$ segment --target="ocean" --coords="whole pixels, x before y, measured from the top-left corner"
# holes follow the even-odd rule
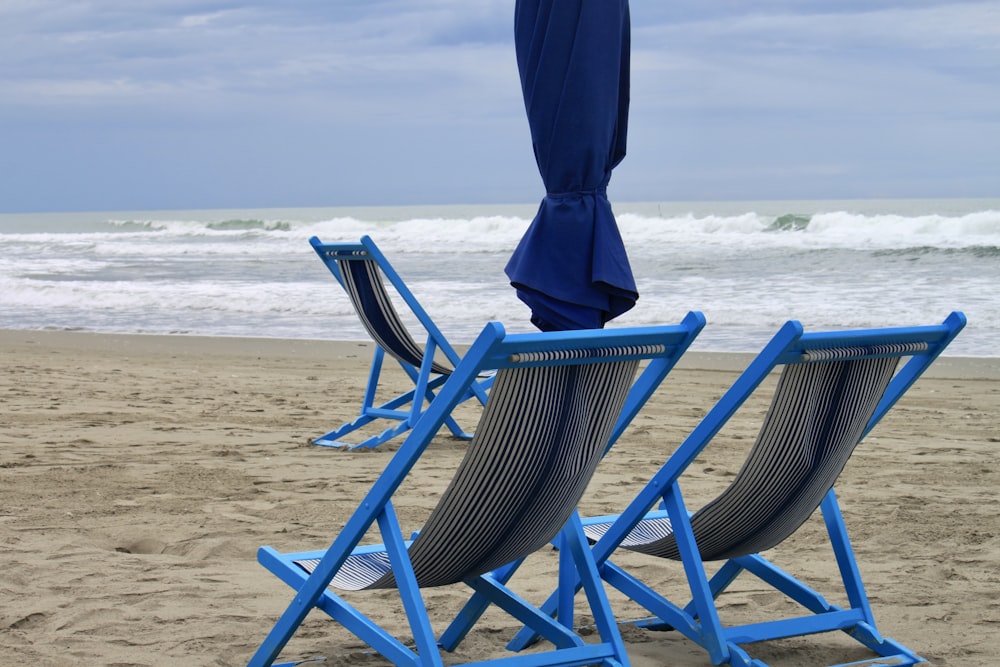
[[[0,327],[8,329],[352,340],[367,339],[346,298],[307,242],[313,234],[325,241],[353,241],[367,234],[374,238],[427,311],[454,344],[469,343],[488,320],[499,320],[511,331],[532,331],[528,312],[509,285],[502,268],[535,213],[537,204],[498,205],[0,214]],[[970,324],[948,350],[953,355],[1000,357],[1000,200],[908,200],[624,203],[612,201],[641,297],[633,310],[608,325],[615,327],[678,322],[689,309],[703,310],[709,323],[692,348],[707,351],[757,351],[784,321],[798,318],[808,330],[928,324],[941,321],[952,310],[964,310]]]

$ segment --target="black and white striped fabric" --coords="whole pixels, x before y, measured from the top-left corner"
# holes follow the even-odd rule
[[[369,335],[387,352],[402,362],[420,368],[423,359],[424,348],[417,344],[400,318],[383,283],[380,269],[374,260],[338,260],[338,264],[346,291]],[[453,371],[450,367],[434,362],[432,368],[432,373],[448,375]]]
[[[756,553],[777,545],[795,531],[814,512],[833,485],[860,440],[898,364],[898,356],[795,364],[785,366],[757,439],[745,463],[729,487],[690,517],[692,526],[702,560],[720,560]],[[628,549],[671,559],[681,558],[668,519],[643,520],[621,545]],[[597,541],[611,524],[595,524],[584,527],[589,539]]]
[[[820,361],[889,355],[894,356],[913,354],[927,351],[929,347],[926,342],[914,342],[912,343],[890,343],[873,345],[824,348],[816,348],[805,350],[802,355],[803,361]]]
[[[498,371],[488,402],[467,453],[440,501],[408,551],[420,587],[447,585],[477,576],[533,553],[555,537],[573,512],[601,458],[633,380],[639,362],[632,360],[573,365],[505,368]],[[347,590],[395,587],[395,581],[385,552],[351,554],[330,585]],[[309,573],[319,561],[297,561]]]

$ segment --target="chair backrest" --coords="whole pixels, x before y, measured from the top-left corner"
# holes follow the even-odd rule
[[[756,553],[780,544],[811,516],[834,485],[857,445],[965,325],[965,317],[955,312],[940,326],[804,335],[798,322],[788,323],[676,453],[678,463],[668,462],[657,475],[662,479],[676,479],[774,367],[784,365],[772,400],[752,449],[736,477],[721,494],[691,515],[691,525],[702,560],[720,560]],[[676,540],[667,519],[642,524],[621,543],[626,548],[667,558],[680,559]],[[899,373],[895,372],[902,357],[911,357]],[[595,539],[601,536],[596,530],[590,534]]]
[[[604,452],[634,378],[638,360],[554,366],[506,368],[499,370],[474,438],[454,478],[408,551],[420,586],[439,586],[462,581],[526,556],[545,545],[556,536],[575,509]],[[350,571],[349,563],[339,571],[332,584],[346,589],[389,587],[396,585],[391,571],[375,582],[362,582],[371,572]]]
[[[325,244],[314,236],[310,241],[314,249],[346,292],[366,331],[381,348],[402,363],[419,368],[424,360],[425,348],[416,342],[400,316],[386,287],[383,276],[389,280],[420,322],[437,341],[439,345],[447,345],[440,333],[401,280],[386,258],[377,248],[371,238],[363,237],[360,243]],[[453,368],[434,360],[431,371],[438,374],[450,374]]]

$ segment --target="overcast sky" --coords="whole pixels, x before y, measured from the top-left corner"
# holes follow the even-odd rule
[[[3,0],[0,4],[0,212],[148,209],[535,202],[544,194],[531,151],[513,50],[513,0],[258,0],[254,2],[194,0]],[[636,201],[968,197],[1000,197],[1000,1],[948,2],[925,0],[632,0],[632,106],[627,157],[612,177],[611,200]]]

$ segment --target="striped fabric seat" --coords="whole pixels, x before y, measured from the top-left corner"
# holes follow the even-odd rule
[[[365,236],[357,243],[324,243],[314,236],[310,241],[314,250],[345,291],[365,330],[376,344],[370,372],[359,415],[354,419],[312,440],[315,445],[347,448],[376,447],[406,432],[413,426],[423,410],[434,400],[435,393],[452,372],[460,357],[371,238]],[[376,402],[386,353],[396,361],[412,383],[413,389]],[[462,400],[476,399],[484,406],[492,378],[486,374],[470,387]],[[426,335],[426,344],[419,344],[397,309],[398,304],[409,309],[411,317]],[[444,423],[454,437],[470,440],[471,436],[450,415]],[[381,420],[390,424],[380,432],[359,438],[362,429]],[[396,300],[390,293],[387,283],[395,290]]]
[[[965,315],[955,311],[940,325],[865,330],[806,333],[798,322],[787,322],[620,514],[581,521],[603,579],[646,609],[653,616],[633,621],[639,627],[677,630],[706,650],[712,664],[767,667],[749,655],[744,645],[774,639],[842,630],[876,656],[850,665],[913,665],[922,660],[916,652],[879,634],[833,488],[856,447],[965,326]],[[780,375],[754,445],[733,481],[713,500],[691,513],[682,498],[685,472],[770,374],[781,366]],[[760,554],[780,545],[820,508],[829,538],[829,551],[816,551],[816,558],[832,556],[842,579],[845,608],[830,602],[822,594]],[[718,611],[731,584],[743,573],[758,577],[757,586],[771,587],[802,607],[801,614],[775,619],[758,609],[760,620],[742,625],[723,625]],[[670,599],[641,577],[651,569],[627,571],[615,555],[627,550],[656,557],[665,565],[679,559],[693,598],[679,603]],[[569,593],[564,587],[542,604],[543,611],[556,614]],[[528,645],[535,636],[526,628],[511,642],[514,649]],[[710,578],[706,576],[705,561],[722,561]]]
[[[500,370],[476,434],[452,482],[408,551],[420,588],[457,583],[525,557],[553,540],[571,515],[601,457],[634,376],[636,360],[587,366],[558,366],[506,369]],[[350,556],[331,582],[333,586],[347,590],[394,587],[396,582],[385,552],[370,552]],[[298,562],[309,573],[318,561],[314,559]]]
[[[400,362],[418,368],[422,365],[425,349],[416,343],[400,317],[385,287],[377,261],[369,259],[351,261],[342,259],[337,261],[343,281],[343,285],[365,329],[376,343]],[[452,367],[435,362],[431,366],[432,373],[446,375],[452,373]]]
[[[691,524],[702,559],[708,561],[733,558],[770,549],[786,539],[813,514],[831,488],[859,442],[897,366],[898,356],[837,362],[785,365],[770,407],[756,441],[743,466],[726,490],[691,516]],[[665,558],[681,559],[669,519],[653,519],[641,522],[622,543],[624,548]],[[610,524],[585,525],[585,532],[594,542],[602,536]]]
[[[499,658],[489,664],[623,667],[629,660],[575,508],[603,455],[667,375],[705,323],[700,313],[690,313],[680,325],[617,330],[506,334],[498,323],[489,324],[450,376],[327,550],[284,553],[262,546],[257,557],[265,567],[295,589],[295,597],[250,661],[250,665],[271,665],[312,608],[321,610],[395,665],[444,667],[440,652],[454,650],[489,607],[505,611],[551,643],[551,650]],[[408,542],[395,514],[396,493],[455,406],[485,370],[495,370],[495,380],[475,434],[449,484],[416,537]],[[579,575],[596,631],[585,641],[573,627],[573,613],[549,617],[511,589],[508,583],[526,557],[550,543],[560,544],[559,567]],[[455,611],[454,621],[439,637],[435,634],[421,590],[460,583],[473,589],[466,605]],[[402,613],[388,616],[407,619],[412,640],[400,634],[397,622],[386,628],[348,602],[347,597],[364,598],[373,589],[395,589]],[[377,532],[383,544],[364,545]],[[394,601],[382,594],[380,606]]]

